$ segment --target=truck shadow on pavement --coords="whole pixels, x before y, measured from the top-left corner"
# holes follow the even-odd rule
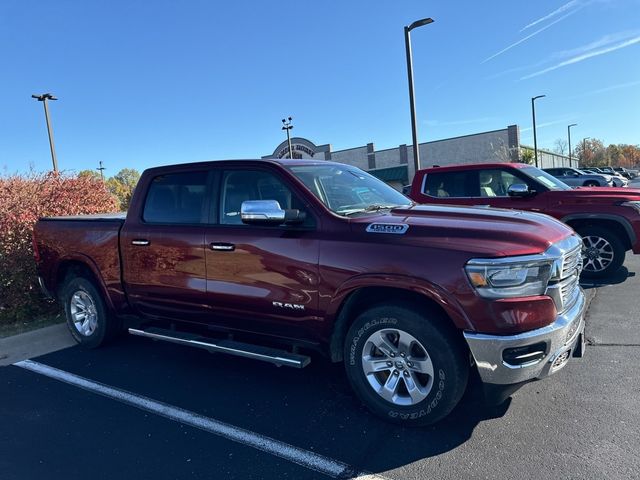
[[[581,280],[580,283],[581,287],[586,290],[610,285],[614,285],[624,283],[628,279],[636,276],[636,272],[630,272],[626,266],[622,266],[619,270],[610,276],[595,280],[587,279]]]
[[[264,363],[133,337],[124,337],[107,347],[88,351],[75,347],[41,357],[36,360],[78,375],[201,414],[347,463],[359,469],[374,472],[383,472],[450,451],[466,442],[480,422],[504,416],[510,400],[497,407],[486,407],[481,399],[481,386],[473,380],[461,402],[448,418],[433,426],[418,428],[408,428],[388,423],[372,415],[362,406],[349,387],[341,364],[333,364],[315,355],[310,366],[302,370],[280,368]],[[141,462],[154,461],[155,452],[141,452]],[[141,428],[144,428],[145,413],[140,412]]]

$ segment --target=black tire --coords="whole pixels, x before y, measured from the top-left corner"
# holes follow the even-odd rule
[[[622,241],[617,234],[603,227],[597,226],[587,226],[576,229],[577,233],[582,237],[585,249],[583,257],[583,270],[581,276],[582,278],[597,279],[610,276],[619,270],[625,260],[626,250]],[[590,248],[596,238],[603,239],[610,247],[606,247],[606,251],[611,253],[613,257],[609,264],[605,268],[597,269],[598,265],[598,260],[594,260],[590,257],[591,253]],[[595,265],[596,270],[591,270],[591,265]]]
[[[344,360],[347,377],[353,389],[361,401],[376,415],[388,421],[407,426],[422,426],[432,424],[446,417],[459,402],[466,388],[469,370],[469,355],[452,326],[438,313],[426,311],[424,315],[411,308],[396,306],[377,306],[366,311],[357,317],[347,333],[344,348]],[[412,405],[400,405],[384,398],[375,390],[364,371],[363,362],[363,348],[371,348],[372,343],[368,342],[372,334],[379,331],[386,335],[395,329],[406,332],[422,345],[427,354],[423,357],[431,360],[433,374],[430,390],[425,387],[426,397]],[[392,375],[391,369],[388,373],[380,372],[371,375],[385,375],[388,380]],[[402,379],[406,391],[408,382],[399,374],[397,379]],[[391,359],[388,355],[382,357],[387,365]],[[373,381],[378,382],[380,377],[376,377]],[[407,375],[412,372],[400,371]],[[411,358],[409,354],[404,360]]]
[[[115,316],[111,315],[106,306],[101,294],[91,281],[86,278],[79,276],[73,276],[67,278],[61,292],[60,298],[64,308],[67,326],[75,340],[82,346],[88,348],[96,348],[104,344],[114,338],[120,331],[120,322]],[[88,297],[92,303],[91,312],[95,311],[95,328],[89,334],[83,334],[79,329],[74,322],[73,309],[72,303],[76,294],[80,295],[86,301]]]
[[[586,181],[584,184],[585,187],[596,187],[600,186],[598,182],[596,181]]]

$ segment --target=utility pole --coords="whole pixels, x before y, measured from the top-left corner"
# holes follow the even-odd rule
[[[425,19],[418,20],[409,25],[404,27],[404,31],[406,55],[409,95],[412,130],[413,153],[414,161],[414,169],[416,173],[420,168],[419,147],[417,133],[416,111],[415,100],[413,73],[412,54],[410,34],[411,30],[434,22],[434,20],[430,18],[423,18]]]
[[[105,169],[105,167],[103,165],[103,161],[99,161],[99,168],[98,166],[97,170],[100,171],[101,180],[104,182],[104,177],[103,172]]]
[[[535,166],[538,167],[538,161],[537,138],[536,128],[535,105],[535,100],[541,98],[545,97],[547,95],[539,95],[531,98],[531,102],[533,122],[533,128],[534,148],[535,162]]]
[[[32,95],[32,98],[39,100],[37,101],[43,102],[46,122],[49,140],[52,159],[53,165],[53,170],[55,174],[59,174],[58,165],[56,156],[55,151],[53,133],[50,120],[48,108],[48,100],[56,101],[58,99],[49,93],[45,93],[40,95]]]
[[[292,117],[289,116],[288,119],[282,119],[282,121],[283,125],[282,130],[286,130],[288,144],[289,154],[289,158],[293,158],[293,154],[291,141],[290,134],[290,130],[293,129],[292,121]]]
[[[571,127],[576,126],[578,125],[575,123],[573,124],[568,125],[567,129],[568,137],[569,160],[569,167],[572,167],[572,158],[571,139]]]

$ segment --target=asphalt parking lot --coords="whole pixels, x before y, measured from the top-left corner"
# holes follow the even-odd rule
[[[34,364],[0,367],[0,479],[153,478],[366,478],[369,473],[392,479],[452,478],[570,478],[619,479],[640,478],[640,298],[640,257],[629,257],[623,270],[605,286],[588,286],[595,294],[587,316],[587,335],[590,345],[583,359],[575,361],[547,380],[526,385],[501,407],[487,408],[475,399],[473,387],[452,416],[434,427],[407,430],[381,421],[369,414],[352,395],[340,365],[332,365],[316,356],[307,369],[295,370],[128,336],[105,348],[87,351],[74,347],[32,359],[46,374],[30,371]],[[51,372],[60,372],[61,379],[50,378]]]

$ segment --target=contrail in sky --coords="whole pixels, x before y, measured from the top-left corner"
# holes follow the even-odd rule
[[[558,8],[550,13],[530,23],[521,29],[520,32],[521,32],[529,28],[538,24],[554,17],[572,8],[580,2],[577,0],[572,0]]]
[[[640,43],[640,35],[639,35],[612,46],[581,54],[552,66],[531,74],[521,77],[520,80],[524,80],[544,74],[562,67],[580,62],[590,58],[606,54],[635,44]]]

